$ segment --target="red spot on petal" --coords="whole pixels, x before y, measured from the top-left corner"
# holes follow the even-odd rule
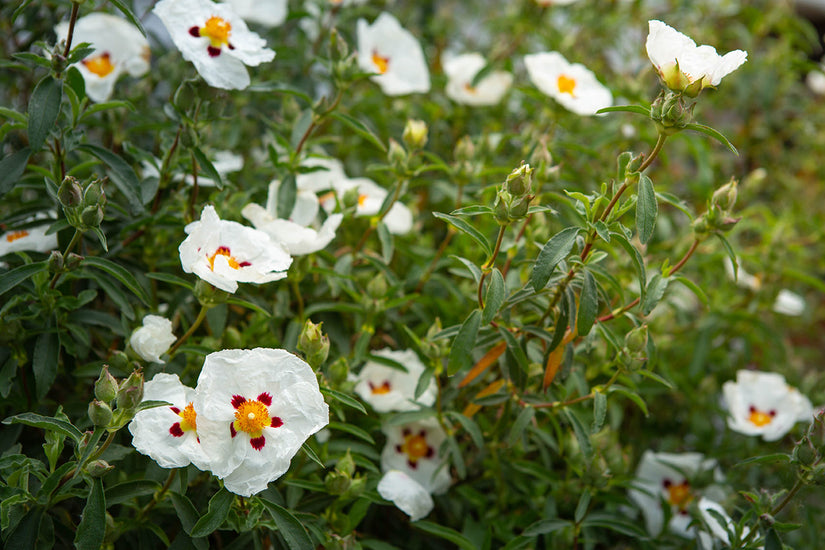
[[[235,49],[234,44],[233,46],[230,42],[228,45],[228,46],[230,50],[234,50]]]
[[[426,439],[427,432],[425,431],[427,430],[422,430],[419,432],[419,436],[422,438]]]
[[[272,402],[272,395],[267,392],[265,392],[258,395],[257,400],[267,406],[270,406]]]
[[[396,445],[396,447],[395,448],[397,453],[403,453],[403,450],[401,445]]]
[[[191,36],[196,37],[200,37],[200,30],[198,26],[193,26],[188,31]]]
[[[235,409],[239,408],[241,404],[245,402],[246,400],[243,396],[237,395],[233,395],[231,403],[232,403],[232,405]]]
[[[278,417],[272,417],[270,427],[275,428],[279,427],[283,425],[283,421]]]
[[[179,422],[178,422],[174,424],[169,428],[169,432],[172,436],[177,437],[182,437],[184,433],[181,427]]]
[[[240,267],[246,267],[252,265],[251,262],[245,261],[238,263],[239,268]]]
[[[230,423],[230,429],[231,437],[234,438],[237,434],[237,433],[234,427],[234,423]]]
[[[200,444],[200,440],[198,435],[196,438],[197,439],[197,443]]]
[[[250,443],[252,447],[256,450],[260,451],[265,445],[265,439],[264,435],[259,437],[250,439]]]
[[[755,406],[751,405],[749,408],[749,413],[754,413],[756,410]]]
[[[408,460],[408,464],[411,469],[416,470],[417,468],[417,463],[410,460]]]
[[[425,457],[428,458],[432,458],[434,455],[434,450],[433,448],[428,446],[427,451]]]
[[[207,51],[210,57],[217,57],[221,54],[221,50],[222,49],[211,46],[207,46]]]
[[[405,437],[409,436],[412,433],[410,429],[408,428],[404,428],[402,431],[402,435]]]
[[[773,409],[768,412],[769,416],[774,417],[775,417],[777,413],[775,409],[774,411]]]
[[[662,484],[664,488],[668,488],[672,485],[672,481],[670,479],[666,478],[664,480],[663,478]]]
[[[177,407],[172,406],[171,405],[170,410],[176,414],[178,414],[180,413],[180,409]]]

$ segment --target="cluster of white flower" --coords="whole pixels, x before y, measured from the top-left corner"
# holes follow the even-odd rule
[[[135,449],[153,458],[163,468],[185,467],[192,464],[221,478],[227,490],[242,496],[250,496],[264,490],[269,482],[275,480],[288,470],[291,461],[308,437],[328,424],[329,409],[320,392],[315,374],[306,362],[282,349],[257,348],[249,350],[225,350],[207,355],[195,389],[184,386],[176,375],[158,374],[144,385],[144,399],[165,401],[171,404],[138,412],[129,426]]]

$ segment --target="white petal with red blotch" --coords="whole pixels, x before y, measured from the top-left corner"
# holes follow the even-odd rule
[[[249,350],[225,350],[209,354],[206,358],[196,388],[195,407],[200,413],[198,418],[201,441],[210,458],[213,473],[224,480],[227,488],[239,495],[250,496],[266,488],[267,484],[281,476],[289,467],[290,461],[308,437],[328,424],[329,410],[320,392],[315,374],[306,362],[282,349],[256,348]],[[267,406],[270,417],[278,417],[282,423],[279,427],[267,427],[263,428],[264,445],[259,449],[253,448],[249,434],[238,430],[233,438],[230,427],[235,420],[234,396],[241,396],[248,400],[256,400],[263,392],[271,395],[271,405]]]
[[[395,17],[383,11],[371,25],[361,18],[357,23],[358,61],[359,65],[365,72],[380,73],[381,69],[373,60],[374,55],[388,60],[386,72],[370,77],[374,82],[379,85],[384,93],[392,96],[413,93],[427,93],[430,89],[430,76],[421,46],[416,38],[408,31],[403,28]]]
[[[402,364],[407,370],[406,372],[374,361],[368,361],[357,375],[354,391],[365,401],[371,405],[376,412],[405,411],[416,410],[422,406],[431,406],[436,400],[437,390],[435,379],[431,380],[424,392],[418,399],[414,399],[415,391],[421,374],[425,371],[425,367],[413,350],[397,350],[383,349],[371,352],[374,355],[390,359]],[[375,392],[375,388],[382,388],[387,383],[388,392]]]
[[[419,421],[397,426],[383,425],[382,430],[386,436],[387,440],[381,456],[382,471],[399,470],[405,473],[420,484],[429,492],[433,494],[439,494],[445,492],[452,483],[448,462],[438,454],[442,444],[446,439],[446,434],[436,419],[429,418]],[[397,449],[405,442],[404,433],[406,429],[413,435],[425,434],[426,443],[431,452],[431,456],[418,458],[415,462],[415,468],[410,465],[409,455]]]
[[[184,467],[192,463],[198,468],[205,471],[210,469],[210,462],[198,439],[196,431],[186,430],[179,436],[172,435],[171,430],[174,425],[180,423],[181,417],[168,406],[162,406],[138,412],[130,423],[128,428],[133,437],[132,444],[141,453],[149,456],[164,468]],[[144,401],[155,400],[165,401],[182,411],[194,398],[195,390],[182,384],[177,375],[160,373],[144,384]],[[195,421],[200,424],[200,414]]]
[[[420,484],[405,473],[399,470],[390,470],[384,474],[377,487],[378,493],[384,498],[393,502],[397,507],[410,516],[410,521],[416,521],[428,515],[434,506],[432,498],[426,489]]]

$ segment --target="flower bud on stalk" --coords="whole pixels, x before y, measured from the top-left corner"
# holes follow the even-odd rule
[[[527,194],[531,191],[533,169],[527,163],[522,163],[519,167],[515,169],[507,176],[504,187],[509,193],[516,197],[520,197]]]
[[[718,189],[713,193],[711,203],[724,211],[730,211],[735,204],[738,194],[738,189],[737,182],[733,177],[729,182]]]
[[[321,327],[322,323],[315,325],[309,318],[305,323],[302,331],[299,337],[297,346],[298,350],[305,354],[307,362],[316,370],[322,366],[328,357],[330,345],[329,338],[321,332]]]
[[[103,477],[105,474],[114,469],[114,466],[103,460],[98,459],[93,461],[86,465],[85,469],[87,473],[91,476],[95,478]]]
[[[60,186],[57,193],[58,199],[61,204],[64,208],[71,208],[79,206],[83,199],[83,191],[78,182],[77,179],[71,176],[66,176]]]
[[[631,353],[636,354],[646,351],[648,342],[648,325],[642,325],[631,330],[625,337],[625,345]]]
[[[116,397],[118,410],[126,411],[127,414],[135,412],[143,397],[144,376],[142,370],[136,368],[127,379],[122,382],[119,389]]]
[[[328,374],[330,383],[333,387],[337,387],[346,382],[349,374],[349,367],[347,361],[344,357],[340,357],[328,367]]]
[[[107,427],[111,422],[113,416],[113,412],[109,405],[102,401],[95,399],[88,405],[88,414],[94,426],[99,427]]]
[[[53,250],[50,254],[48,261],[48,268],[50,273],[59,273],[64,270],[65,262],[63,254],[59,251]]]
[[[102,402],[109,403],[115,399],[118,389],[118,383],[115,377],[110,374],[108,369],[108,365],[104,365],[97,381],[95,382],[94,391],[96,398]]]
[[[390,138],[388,154],[388,160],[395,169],[401,171],[405,171],[407,166],[408,159],[408,155],[404,148],[398,142]]]
[[[402,135],[402,139],[405,145],[412,151],[420,150],[426,145],[428,138],[428,127],[425,121],[413,119],[409,119],[406,124],[405,128]]]

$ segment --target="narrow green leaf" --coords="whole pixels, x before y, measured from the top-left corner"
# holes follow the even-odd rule
[[[541,520],[530,525],[522,534],[525,536],[535,536],[543,534],[548,534],[572,526],[572,524],[569,520],[557,519],[544,519],[546,520]]]
[[[586,336],[590,331],[595,321],[596,316],[598,312],[599,297],[598,292],[598,287],[594,277],[588,270],[585,270],[576,321],[577,333],[581,336]]]
[[[344,113],[335,112],[330,116],[336,119],[348,126],[359,135],[371,143],[383,152],[387,152],[387,148],[377,135],[364,123]]]
[[[575,510],[574,515],[574,522],[578,524],[585,518],[589,509],[590,504],[591,500],[591,492],[589,488],[585,488],[580,497]]]
[[[201,169],[207,177],[214,181],[219,189],[223,189],[223,182],[220,174],[213,164],[200,148],[194,147],[191,151]]]
[[[593,513],[586,518],[582,525],[589,527],[599,527],[609,529],[637,539],[644,539],[648,537],[647,532],[639,525],[612,515],[605,513]]]
[[[280,183],[277,190],[277,207],[276,209],[278,218],[283,219],[288,219],[292,217],[292,213],[295,207],[297,197],[296,176],[290,172]]]
[[[638,406],[645,416],[645,417],[649,417],[649,411],[647,406],[643,399],[636,393],[624,387],[615,384],[609,388],[609,393],[618,393],[626,397],[632,401]]]
[[[115,484],[109,487],[105,491],[105,499],[107,506],[111,506],[132,500],[132,499],[140,496],[151,495],[155,492],[161,489],[161,484],[156,481],[147,479],[136,479]]]
[[[121,11],[126,18],[134,25],[135,25],[142,34],[146,37],[146,32],[140,21],[132,11],[128,7],[122,0],[109,0],[117,9]]]
[[[607,395],[599,391],[595,391],[593,400],[594,408],[594,418],[590,430],[592,435],[597,433],[602,429],[606,417],[607,407]]]
[[[481,277],[481,269],[471,261],[465,258],[454,255],[449,256],[455,259],[462,263],[468,270],[475,281],[477,286],[479,282]]]
[[[450,212],[450,215],[457,216],[474,216],[484,214],[493,214],[493,210],[490,206],[482,205],[473,205],[457,209]]]
[[[235,496],[223,487],[210,499],[207,513],[200,517],[192,529],[190,535],[194,538],[206,536],[218,529],[223,523],[228,515]]]
[[[141,187],[140,182],[131,166],[119,156],[104,148],[91,144],[78,144],[77,149],[88,153],[97,158],[109,167],[109,175],[112,181],[119,191],[123,194],[131,213],[136,215],[144,211],[144,207],[141,198]]]
[[[101,478],[93,478],[92,484],[86,504],[82,513],[81,521],[78,525],[74,541],[76,550],[99,550],[102,545],[106,529],[106,504],[102,480]]]
[[[10,191],[19,180],[25,171],[28,161],[31,155],[31,150],[28,146],[11,154],[0,161],[0,198]]]
[[[3,419],[2,423],[7,425],[16,424],[23,424],[28,426],[35,427],[50,431],[55,431],[69,437],[76,443],[80,442],[83,436],[82,432],[70,422],[58,418],[48,417],[29,412],[27,412]]]
[[[307,108],[300,115],[292,128],[290,139],[290,144],[292,149],[296,149],[301,142],[306,139],[306,136],[313,122],[314,114],[311,108]]]
[[[30,98],[28,106],[28,135],[30,148],[33,154],[41,150],[49,134],[54,127],[60,112],[63,90],[63,83],[49,74],[39,81]]]
[[[706,307],[710,307],[710,302],[708,297],[702,288],[695,283],[689,279],[681,275],[675,275],[670,278],[677,281],[685,286],[693,292],[700,300]]]
[[[522,372],[527,373],[529,369],[529,362],[524,350],[512,333],[503,326],[499,326],[498,330],[507,343],[507,349],[513,356]]]
[[[171,284],[183,287],[193,291],[194,287],[194,284],[180,277],[171,274],[158,272],[156,273],[148,273],[145,275],[149,278],[154,279]]]
[[[633,261],[637,271],[641,293],[640,301],[644,301],[646,284],[647,285],[645,264],[643,257],[636,247],[634,247],[626,237],[620,233],[616,232],[611,232],[611,236],[619,242],[620,246],[622,246],[630,256]]]
[[[738,151],[726,137],[718,131],[708,126],[696,123],[688,123],[685,128],[691,130],[704,134],[718,141],[725,146],[732,152],[738,156]]]
[[[621,106],[614,106],[603,108],[597,111],[596,114],[600,114],[612,112],[627,112],[631,113],[638,114],[648,117],[650,116],[650,108],[646,108],[642,106],[634,105],[625,105]]]
[[[650,280],[647,286],[645,299],[642,303],[642,313],[645,315],[649,315],[659,302],[663,296],[670,280],[669,278],[663,277],[657,272]]]
[[[394,252],[394,243],[393,236],[389,231],[386,224],[382,221],[377,225],[377,233],[381,244],[383,261],[388,264],[392,259]]]
[[[40,272],[48,269],[48,263],[44,261],[20,266],[4,273],[0,274],[0,295],[12,289],[27,279]]]
[[[261,498],[260,501],[270,513],[280,533],[290,550],[315,550],[315,545],[306,530],[298,519],[287,509],[271,501]]]
[[[484,309],[482,313],[481,323],[485,325],[490,323],[494,319],[505,300],[506,294],[505,282],[501,273],[497,268],[493,268],[489,278],[489,283],[486,291],[485,298]]]
[[[361,428],[352,424],[335,422],[330,422],[327,426],[328,429],[346,432],[359,438],[374,446],[375,442],[368,432]]]
[[[475,308],[465,320],[462,325],[452,344],[448,361],[447,371],[449,376],[454,375],[464,368],[469,367],[472,360],[472,349],[474,348],[481,320],[481,314],[479,310]]]
[[[323,462],[317,454],[307,442],[302,444],[302,449],[312,461],[319,465],[323,469],[327,469]]]
[[[544,288],[548,282],[552,273],[556,267],[570,252],[575,244],[576,238],[580,230],[576,227],[567,227],[549,239],[537,257],[531,276],[531,283],[534,289],[538,291]]]
[[[363,405],[355,398],[336,390],[322,387],[320,390],[322,394],[330,396],[343,404],[355,409],[367,415],[367,412]]]
[[[722,233],[716,231],[715,235],[719,240],[723,246],[733,266],[734,274],[734,279],[738,279],[738,275],[739,263],[736,254],[733,248],[727,239]]]
[[[484,441],[482,432],[477,423],[473,420],[456,411],[448,411],[446,414],[451,418],[455,420],[467,431],[476,447],[480,449],[484,447]]]
[[[639,237],[641,243],[646,244],[652,236],[655,227],[658,210],[658,205],[655,192],[652,181],[647,175],[641,173],[638,185],[638,191],[636,207],[636,224]]]
[[[789,462],[791,458],[790,455],[783,453],[774,453],[772,454],[764,455],[748,458],[737,463],[734,467],[740,467],[745,465],[782,462]]]
[[[477,550],[477,546],[460,533],[450,528],[431,522],[422,520],[411,523],[413,526],[421,530],[450,542],[465,550]]]
[[[574,434],[579,444],[580,449],[585,458],[589,460],[593,455],[593,449],[589,432],[581,421],[571,408],[564,409],[564,413],[573,428]]]
[[[172,406],[172,404],[166,401],[160,400],[144,400],[137,406],[137,412],[151,409],[163,406]]]
[[[460,231],[466,234],[472,238],[481,246],[487,257],[492,256],[492,248],[487,238],[476,228],[461,218],[438,212],[433,212],[433,216],[437,218],[445,221]]]
[[[507,438],[507,444],[510,446],[514,446],[521,437],[526,427],[533,419],[535,415],[535,408],[531,406],[527,405],[519,414],[515,421],[513,423]]]
[[[82,266],[94,267],[103,271],[113,276],[125,286],[147,306],[150,302],[149,296],[130,271],[110,260],[104,258],[92,256],[87,256],[81,263]]]
[[[38,400],[42,400],[51,387],[57,376],[60,345],[57,333],[53,332],[47,332],[38,336],[35,344],[32,362],[36,388],[36,395]]]
[[[771,528],[768,532],[765,539],[765,543],[764,550],[783,550],[783,545],[780,538],[775,529]]]

